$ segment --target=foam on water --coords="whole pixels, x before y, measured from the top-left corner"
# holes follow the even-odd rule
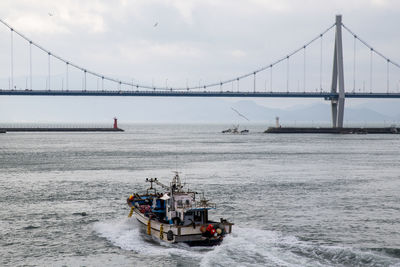
[[[377,266],[387,266],[400,264],[391,257],[375,253],[370,250],[364,251],[350,247],[324,246],[301,240],[293,236],[284,235],[280,232],[234,226],[233,233],[225,238],[221,245],[212,248],[196,247],[190,247],[183,244],[170,244],[150,238],[141,231],[141,227],[134,219],[118,219],[95,223],[93,227],[97,234],[105,238],[115,246],[143,255],[171,257],[176,256],[190,258],[194,264],[202,266],[234,266],[239,264],[243,266],[326,266],[348,265]]]
[[[136,220],[125,218],[123,219],[118,219],[95,223],[93,227],[96,232],[101,236],[105,238],[115,246],[122,248],[120,249],[129,250],[141,254],[163,256],[177,255],[181,256],[197,258],[201,257],[201,251],[210,250],[207,248],[192,248],[184,244],[170,244],[148,236],[143,232],[141,226]]]
[[[212,251],[207,253],[200,264],[203,266],[226,266],[238,264],[249,266],[333,266],[339,265],[362,266],[400,266],[400,261],[396,260],[391,257],[376,253],[370,250],[365,251],[349,247],[329,246],[324,246],[300,240],[293,236],[288,236],[276,231],[258,230],[260,229],[235,227],[233,233],[225,239],[221,246],[217,247]]]

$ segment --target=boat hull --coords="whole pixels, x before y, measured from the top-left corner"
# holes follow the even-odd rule
[[[220,235],[215,237],[216,236],[208,237],[204,236],[200,229],[202,226],[207,227],[207,225],[203,225],[199,224],[194,226],[193,225],[185,226],[163,223],[157,220],[149,218],[142,213],[135,207],[133,212],[134,216],[137,220],[145,229],[147,234],[152,236],[163,241],[171,243],[185,243],[191,246],[212,246],[220,244],[222,241],[224,236]],[[215,222],[209,222],[210,224],[217,225],[224,228],[226,234],[230,234],[232,230],[232,223],[226,222],[219,223]]]

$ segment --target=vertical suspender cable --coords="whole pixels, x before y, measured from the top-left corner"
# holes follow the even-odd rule
[[[390,61],[391,60],[387,59],[387,93],[389,93],[389,65]]]
[[[50,60],[51,54],[52,53],[48,52],[48,90],[51,90],[51,79],[50,74],[51,76],[50,65]]]
[[[237,78],[237,92],[239,92],[239,78]]]
[[[289,56],[287,56],[287,82],[286,87],[288,93],[289,91]]]
[[[354,36],[354,42],[353,59],[353,92],[355,92],[356,88],[355,90],[356,84],[356,42],[356,38],[358,37]]]
[[[273,75],[273,65],[271,65],[270,68],[270,90],[272,93],[273,89],[273,79],[272,81]]]
[[[68,92],[69,88],[69,75],[68,70],[69,64],[70,63],[66,62],[66,89]]]
[[[256,72],[254,72],[254,78],[253,76],[254,80],[253,88],[254,94],[256,91]]]
[[[14,89],[14,78],[13,61],[13,30],[11,27],[11,38],[10,40],[11,44],[10,42],[11,48],[11,67],[10,65],[11,69],[10,71],[11,73],[11,89]]]
[[[304,93],[306,89],[306,46],[304,46],[304,62],[303,62],[304,64],[303,69],[304,67],[303,72],[304,72],[303,75],[303,83]]]
[[[373,61],[373,48],[371,48],[370,51],[370,91],[372,94],[372,73],[373,65],[372,67]]]
[[[267,79],[265,79],[265,86],[264,89],[266,93],[267,91]]]
[[[102,76],[102,91],[104,91],[104,76]]]
[[[321,34],[320,37],[320,91],[322,91],[322,73],[323,57],[323,34]]]
[[[29,42],[29,48],[30,58],[29,62],[30,60],[30,84],[29,89],[32,90],[32,41]]]
[[[87,71],[85,69],[84,71],[84,89],[86,92],[87,88],[87,82],[86,78],[87,74],[86,76]]]
[[[267,92],[267,87],[268,77],[268,73],[266,70],[265,75],[266,73],[265,82],[265,92]]]

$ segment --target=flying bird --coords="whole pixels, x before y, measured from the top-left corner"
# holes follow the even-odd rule
[[[153,27],[157,27],[158,26],[158,22],[156,22],[153,26]]]
[[[53,16],[53,14],[52,13],[48,13],[49,16]]]
[[[230,108],[240,116],[247,120],[247,121],[251,121],[250,120],[238,111],[232,107]]]

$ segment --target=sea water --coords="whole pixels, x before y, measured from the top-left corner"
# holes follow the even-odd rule
[[[250,133],[245,135],[221,134],[229,125],[132,125],[123,125],[124,133],[7,133],[0,136],[0,266],[400,266],[400,135],[308,135],[264,134],[264,125],[248,125]],[[168,244],[148,237],[133,218],[127,218],[129,210],[125,200],[132,192],[142,192],[146,189],[145,178],[154,177],[165,183],[169,183],[175,170],[180,171],[182,180],[189,188],[201,193],[217,204],[217,209],[209,214],[218,221],[222,216],[235,223],[232,234],[216,247],[189,247],[183,244]]]

